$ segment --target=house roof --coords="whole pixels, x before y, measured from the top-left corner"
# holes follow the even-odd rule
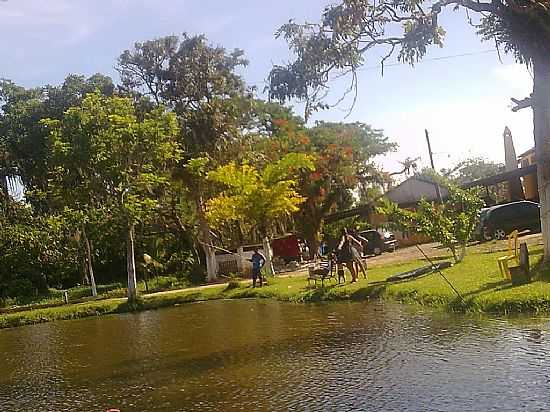
[[[535,148],[534,147],[530,149],[523,153],[518,156],[518,159],[520,159],[527,156],[531,154],[535,151]]]
[[[406,205],[413,205],[419,202],[423,198],[427,200],[433,200],[437,199],[437,192],[435,187],[437,183],[431,176],[423,175],[416,175],[407,179],[397,186],[391,189],[384,194],[385,197],[401,206]],[[439,184],[442,197],[446,197],[448,193],[447,189]]]

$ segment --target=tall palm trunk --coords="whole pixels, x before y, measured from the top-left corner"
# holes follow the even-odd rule
[[[195,200],[197,218],[199,225],[199,237],[200,243],[205,255],[207,274],[207,281],[212,282],[216,280],[218,267],[215,254],[215,250],[212,246],[212,238],[204,210],[204,206],[200,194]]]
[[[85,258],[86,266],[86,270],[91,286],[92,296],[97,296],[97,290],[94,273],[93,268],[92,258],[91,245],[86,232],[85,226],[83,224],[82,229],[82,235],[84,243],[86,256]]]
[[[273,265],[273,253],[269,236],[267,234],[263,236],[262,242],[262,246],[265,258],[265,263],[264,267],[265,267],[266,274],[270,276],[275,274],[275,271]]]
[[[544,261],[550,261],[550,56],[542,55],[533,60],[534,78],[533,104],[535,148],[537,162],[538,186],[540,201],[540,206],[541,226],[544,244]]]
[[[127,264],[128,286],[128,302],[132,303],[137,300],[137,285],[136,274],[134,250],[134,224],[130,223],[128,226],[127,239]]]

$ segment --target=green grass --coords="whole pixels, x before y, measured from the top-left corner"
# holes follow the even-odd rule
[[[543,253],[539,246],[530,246],[530,258],[535,275],[531,283],[520,286],[513,286],[502,278],[495,260],[504,253],[489,245],[472,247],[463,262],[443,271],[447,278],[462,295],[462,301],[439,274],[435,273],[417,279],[395,283],[386,283],[385,279],[392,275],[426,265],[425,261],[417,260],[406,263],[373,268],[368,271],[368,281],[361,278],[359,282],[342,284],[325,283],[325,287],[309,286],[305,276],[277,277],[268,279],[268,284],[261,288],[252,288],[249,282],[232,281],[228,284],[205,287],[184,289],[141,296],[136,305],[129,307],[124,298],[114,298],[0,315],[0,328],[12,327],[49,321],[153,309],[191,302],[218,299],[267,298],[293,302],[317,302],[326,301],[383,299],[436,307],[452,311],[493,313],[502,314],[524,312],[529,313],[550,312],[550,268],[539,268],[537,263]],[[125,290],[116,288],[107,293],[119,292]]]
[[[98,297],[92,297],[90,286],[79,285],[67,290],[70,303],[81,303],[113,298],[124,298],[128,292],[122,283],[113,283],[113,284],[97,285]],[[63,294],[64,290],[49,288],[47,296],[43,296],[33,299],[26,299],[21,301],[11,300],[4,302],[4,308],[0,307],[0,313],[5,312],[14,312],[52,307],[64,305]],[[174,276],[159,276],[148,281],[148,293],[185,288],[191,286],[187,280],[178,278]],[[146,293],[145,281],[139,281],[137,287],[140,293]]]

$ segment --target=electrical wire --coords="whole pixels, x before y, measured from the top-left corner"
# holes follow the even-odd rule
[[[468,52],[459,54],[443,56],[430,58],[426,58],[419,61],[415,64],[419,64],[434,61],[441,61],[464,57],[468,57],[473,56],[493,53],[497,53],[499,51],[495,49],[491,49],[474,52]],[[364,67],[357,69],[358,72],[372,70],[380,70],[382,65],[378,64],[380,65]],[[266,86],[268,81],[264,80],[263,81],[251,82],[247,82],[248,85],[257,86]],[[384,64],[384,68],[391,67],[402,66],[407,64],[401,62],[392,63]]]
[[[462,57],[466,57],[479,55],[492,53],[496,53],[498,51],[495,49],[489,49],[491,50],[486,50],[475,52],[470,52],[459,54],[443,56],[431,58],[426,58],[418,61],[416,64],[419,64],[432,61],[440,61],[453,59]],[[358,71],[365,71],[369,70],[380,69],[382,65],[378,65],[374,66],[364,67],[357,70]],[[395,63],[384,64],[384,68],[390,67],[401,66],[406,64],[401,62],[397,62]]]

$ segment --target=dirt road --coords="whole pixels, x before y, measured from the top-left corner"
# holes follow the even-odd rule
[[[379,256],[372,256],[367,259],[368,264],[372,267],[378,267],[393,264],[405,263],[413,260],[422,259],[423,257],[421,253],[416,246],[409,246],[398,250],[392,253],[384,253]],[[489,253],[499,251],[503,251],[507,249],[507,240],[503,241],[493,241],[473,244],[467,248],[470,249],[475,248],[477,251]],[[440,257],[446,257],[450,255],[449,251],[441,246],[437,243],[419,245],[426,255],[431,258]],[[527,234],[520,237],[520,242],[525,242],[530,246],[542,245],[542,238],[541,234]]]

